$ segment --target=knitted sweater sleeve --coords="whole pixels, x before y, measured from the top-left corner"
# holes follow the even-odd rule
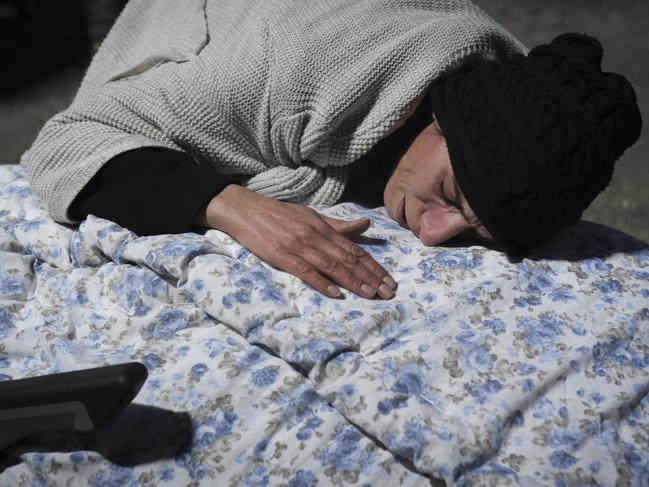
[[[48,121],[29,151],[22,156],[21,163],[26,168],[31,185],[36,194],[44,200],[53,219],[58,222],[67,223],[79,223],[69,212],[70,204],[91,179],[108,161],[125,152],[144,147],[172,148],[154,140],[97,120],[85,119],[77,119],[70,109]]]
[[[141,236],[190,232],[196,230],[195,219],[197,215],[215,195],[219,193],[229,184],[238,184],[237,178],[223,174],[210,165],[199,165],[186,153],[173,150],[142,148],[120,154],[103,166],[73,201],[69,211],[74,218],[81,220],[90,214],[113,221]]]
[[[170,119],[171,103],[179,100],[177,95],[167,93],[156,81],[154,74],[162,67],[168,69],[162,77],[168,77],[182,64],[192,60],[203,48],[208,39],[205,21],[204,2],[199,0],[180,2],[172,0],[132,0],[127,5],[90,64],[78,92],[69,108],[51,118],[45,125],[30,148],[21,158],[21,165],[26,168],[32,188],[46,203],[53,219],[65,223],[78,223],[69,212],[70,204],[90,180],[108,161],[125,152],[142,148],[164,148],[191,152],[191,148],[159,128],[165,120]]]

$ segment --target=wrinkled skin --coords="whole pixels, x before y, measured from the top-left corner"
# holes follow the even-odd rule
[[[437,121],[433,120],[416,138],[402,157],[387,183],[384,192],[384,202],[387,212],[395,221],[399,222],[400,206],[405,203],[405,220],[399,223],[404,227],[409,229],[427,246],[440,244],[453,238],[488,243],[492,242],[492,237],[486,228],[481,224],[457,185],[453,172],[446,143]]]

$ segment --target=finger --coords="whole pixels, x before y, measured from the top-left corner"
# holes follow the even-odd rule
[[[372,297],[378,292],[382,298],[387,299],[391,297],[394,289],[385,285],[382,275],[377,274],[371,267],[358,256],[346,250],[320,234],[316,234],[304,241],[308,249],[314,249],[316,253],[309,253],[310,257],[300,254],[316,266],[319,271],[330,277],[337,283],[354,292],[360,290],[362,295],[366,297]]]
[[[397,287],[396,281],[389,274],[374,258],[360,247],[345,236],[335,231],[331,232],[324,229],[324,233],[333,244],[351,254],[358,256],[360,261],[373,277],[373,282],[378,291],[382,282],[393,290]]]
[[[334,238],[338,236],[342,236],[339,229],[344,227],[343,223],[347,223],[327,217],[324,217],[319,223],[315,225],[316,230],[328,240],[333,242],[348,252],[359,257],[363,256],[367,253],[346,237],[343,236],[344,240],[339,239],[334,242]],[[361,221],[360,219],[355,222]]]
[[[369,273],[369,277],[365,278],[373,288],[377,290],[382,297],[388,298],[397,287],[397,283],[387,271],[366,252],[355,243],[351,241],[349,237],[337,232],[332,226],[327,223],[327,220],[335,220],[334,225],[341,223],[341,220],[332,219],[324,216],[320,225],[316,225],[316,229],[336,246],[342,248],[346,253],[355,255],[361,258],[361,262]],[[356,220],[356,222],[370,223],[369,219]],[[340,259],[346,261],[345,257],[341,255]],[[313,245],[315,248],[319,245]]]
[[[368,219],[367,223],[347,229],[344,229],[338,233],[340,233],[346,236],[351,239],[355,238],[360,236],[368,230],[370,225],[370,221]]]
[[[340,286],[366,298],[371,298],[375,297],[378,290],[380,298],[389,299],[394,295],[393,290],[389,288],[383,283],[376,281],[374,277],[364,266],[359,264],[349,267],[336,257],[329,255],[314,247],[306,247],[300,255],[315,267],[317,271],[327,277]]]
[[[324,221],[337,231],[352,238],[360,235],[368,229],[371,223],[370,218],[365,218],[348,221],[341,220],[329,217],[323,216]]]
[[[398,285],[394,278],[368,253],[364,256],[360,257],[360,261],[375,275],[380,279],[384,286],[386,285],[393,291],[397,289]]]
[[[281,258],[278,268],[294,275],[324,295],[335,298],[343,296],[340,289],[330,280],[318,272],[312,264],[306,260],[294,254],[284,254]]]
[[[312,265],[320,273],[329,278],[334,282],[344,288],[361,296],[368,298],[373,298],[376,294],[376,289],[371,286],[362,278],[356,275],[348,268],[337,259],[324,253],[318,249],[308,246],[301,252],[301,256]]]

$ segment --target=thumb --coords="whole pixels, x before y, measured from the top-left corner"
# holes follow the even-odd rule
[[[348,237],[353,237],[358,236],[365,232],[369,227],[371,222],[369,218],[363,218],[355,220],[342,220],[326,216],[323,216],[326,222],[338,232]]]

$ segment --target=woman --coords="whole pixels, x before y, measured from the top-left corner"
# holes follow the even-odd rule
[[[347,222],[325,217],[305,205],[328,206],[344,200],[375,206],[384,204],[390,216],[417,235],[425,245],[434,245],[459,236],[494,242],[508,252],[522,253],[544,237],[573,222],[609,181],[615,159],[638,138],[641,124],[633,89],[622,76],[600,72],[601,45],[587,36],[568,34],[530,52],[471,2],[385,0],[313,2],[286,0],[269,3],[257,2],[131,0],[96,55],[70,108],[49,121],[21,162],[28,168],[33,187],[47,202],[54,220],[74,224],[90,213],[113,220],[142,235],[189,231],[196,225],[223,230],[267,263],[293,274],[329,297],[341,295],[337,285],[363,296],[390,298],[397,285],[383,268],[351,241],[369,227],[368,219]]]

